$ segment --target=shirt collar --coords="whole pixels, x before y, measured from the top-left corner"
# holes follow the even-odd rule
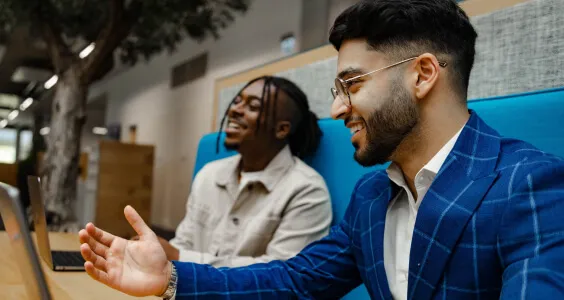
[[[427,184],[430,185],[432,181],[438,173],[440,169],[444,163],[449,154],[455,146],[456,142],[462,131],[464,126],[458,130],[458,131],[431,159],[416,175],[416,180],[424,174],[422,173],[427,173],[429,175]],[[402,187],[406,185],[402,170],[398,165],[392,162],[386,170],[389,178],[397,185]]]
[[[449,154],[454,147],[458,138],[459,137],[464,126],[463,126],[437,153],[423,168],[431,172],[435,175],[437,174],[444,163]]]
[[[294,165],[295,161],[290,149],[289,145],[286,145],[268,164],[265,169],[257,172],[253,172],[253,177],[259,178],[256,180],[264,185],[266,189],[270,192],[275,186],[290,167]],[[225,186],[228,184],[238,185],[238,169],[241,159],[241,155],[239,154],[230,160],[225,172],[220,173],[215,182],[220,186]]]

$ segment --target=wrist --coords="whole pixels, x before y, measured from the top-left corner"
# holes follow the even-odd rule
[[[178,248],[172,247],[172,249],[170,257],[170,259],[168,260],[173,261],[179,261],[180,252]]]
[[[171,261],[167,261],[167,264],[165,268],[165,274],[162,287],[157,295],[159,297],[164,297],[167,292],[171,284],[172,276],[173,265]]]

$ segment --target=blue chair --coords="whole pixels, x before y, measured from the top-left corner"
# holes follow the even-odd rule
[[[505,136],[524,140],[547,152],[564,157],[564,88],[558,88],[527,93],[469,101],[469,108],[474,110],[491,126]],[[344,127],[343,122],[327,119],[323,119],[318,122],[324,134],[319,148],[314,156],[305,161],[324,177],[331,195],[334,212],[334,223],[339,222],[342,218],[349,202],[350,194],[360,176],[374,169],[381,169],[387,166],[378,166],[364,169],[353,160],[354,149],[350,142],[350,134],[348,129]],[[216,132],[204,136],[200,141],[197,154],[194,175],[207,163],[211,161],[233,155],[234,151],[228,151],[220,147],[219,153],[215,152]],[[343,298],[347,300],[370,299],[365,287],[361,285]]]

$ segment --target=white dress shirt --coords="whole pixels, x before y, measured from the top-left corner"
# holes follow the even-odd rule
[[[407,299],[408,287],[408,278],[410,251],[415,222],[420,204],[438,172],[453,148],[463,128],[461,128],[435,155],[415,176],[415,186],[417,193],[417,199],[414,198],[404,178],[402,171],[394,162],[388,167],[387,172],[390,179],[397,185],[402,188],[388,206],[385,223],[384,240],[384,265],[389,287],[394,299]]]

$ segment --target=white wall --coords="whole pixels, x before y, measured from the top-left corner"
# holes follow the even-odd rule
[[[330,5],[332,4],[330,0],[305,0],[302,4],[301,38],[301,50],[309,50],[323,45],[327,43],[328,33],[328,20],[329,12],[331,9]]]
[[[329,11],[328,22],[329,28],[331,28],[335,20],[344,10],[358,2],[360,0],[327,0],[330,1],[329,7]]]
[[[282,57],[279,38],[284,34],[291,32],[300,40],[300,27],[302,0],[254,0],[249,11],[221,34],[221,39],[217,41],[210,40],[200,44],[190,41],[184,42],[173,55],[164,54],[154,58],[148,63],[140,63],[135,67],[111,74],[103,81],[94,85],[91,89],[92,98],[106,91],[108,97],[106,123],[118,122],[122,124],[122,139],[126,139],[128,126],[136,123],[138,144],[155,144],[156,149],[153,191],[152,224],[174,229],[184,215],[184,208],[189,190],[196,151],[198,142],[202,135],[211,131],[211,121],[214,91],[214,82],[218,78],[249,69]],[[207,76],[190,83],[174,89],[170,88],[170,71],[172,66],[198,55],[204,51],[209,51]]]

